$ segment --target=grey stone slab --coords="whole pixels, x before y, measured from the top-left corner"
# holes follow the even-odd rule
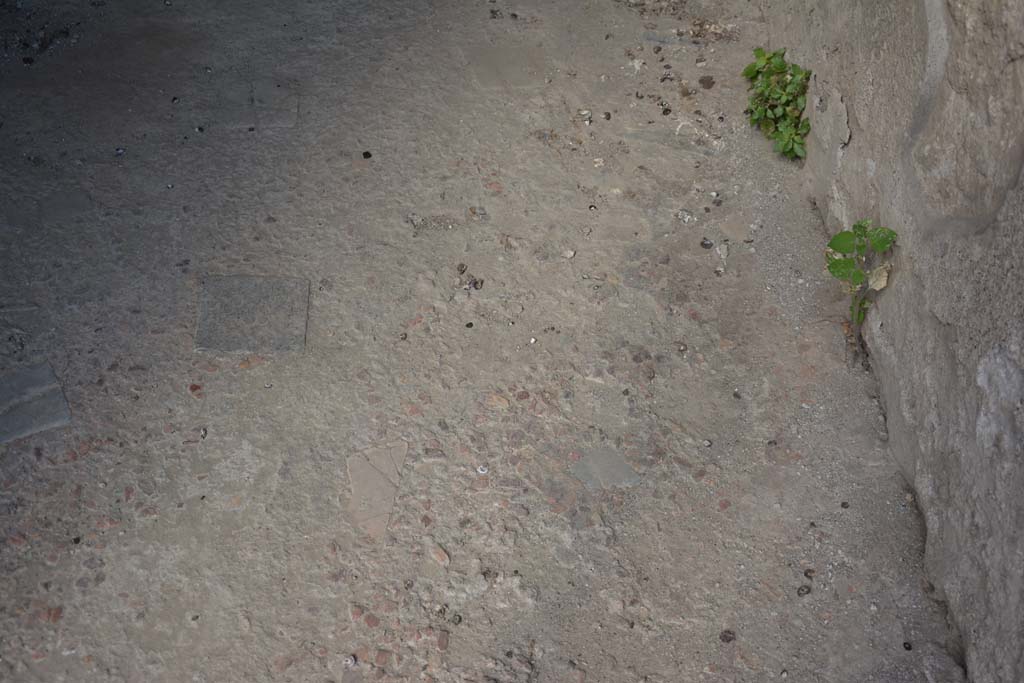
[[[44,363],[17,370],[0,378],[0,443],[22,438],[45,430],[69,425],[71,419],[70,410],[61,388],[49,364]]]
[[[408,444],[404,441],[373,448],[363,453],[351,455],[347,462],[351,495],[349,509],[352,522],[372,539],[380,539],[386,531],[400,482],[402,469],[408,450]]]
[[[534,45],[504,46],[490,45],[465,48],[464,51],[472,73],[481,87],[487,89],[518,89],[543,87],[545,83],[545,69],[546,63],[543,50]]]
[[[298,351],[304,350],[308,315],[309,283],[304,279],[270,277],[210,275],[204,279],[200,293],[198,321],[194,348],[232,352],[236,351],[253,352]]]
[[[625,460],[619,451],[609,448],[599,448],[588,452],[570,468],[571,473],[589,489],[599,489],[634,485],[640,481],[640,477]]]
[[[261,129],[292,128],[299,122],[300,98],[297,86],[286,79],[257,78],[259,79],[240,79],[227,84],[219,94],[220,104],[217,115],[217,124],[229,129],[246,130],[251,127],[257,127]]]

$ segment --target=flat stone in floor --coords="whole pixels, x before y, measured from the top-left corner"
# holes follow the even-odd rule
[[[582,482],[586,488],[593,490],[615,487],[630,486],[639,483],[640,477],[616,449],[600,447],[588,452],[570,467],[571,474]]]
[[[50,429],[65,426],[71,422],[70,410],[60,385],[48,362],[19,369],[0,378],[0,444]]]
[[[350,455],[347,461],[350,489],[349,513],[354,524],[374,540],[381,538],[386,532],[408,449],[408,443],[400,441],[393,444],[376,447],[362,453]]]
[[[293,278],[212,275],[204,278],[200,294],[195,349],[200,350],[255,352],[298,351],[304,350],[308,313],[309,285],[306,280]]]

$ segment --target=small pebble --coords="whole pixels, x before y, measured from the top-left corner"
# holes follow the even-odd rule
[[[473,328],[474,325],[473,322],[467,322],[465,325],[466,328]]]
[[[910,642],[906,641],[903,644],[903,648],[908,651],[912,650],[913,648],[912,644]]]
[[[709,239],[705,237],[700,241],[700,246],[705,249],[710,249],[714,246],[714,242]]]
[[[732,630],[726,629],[721,632],[719,636],[721,642],[725,643],[729,643],[733,642],[736,638],[736,634]]]
[[[530,344],[535,344],[537,341],[538,340],[534,337],[531,337],[529,341]]]
[[[612,116],[610,112],[604,112],[603,114],[603,118],[606,120],[611,120],[611,116]]]
[[[710,440],[705,439],[702,443],[706,447],[711,447],[714,443]]]
[[[806,584],[800,586],[797,590],[797,595],[801,597],[808,595],[812,592],[811,586]]]
[[[372,157],[372,153],[369,151],[364,151],[361,156],[365,159],[369,159]]]
[[[489,468],[485,465],[481,465],[476,468],[477,473],[481,475],[485,475],[489,472]]]
[[[841,508],[846,509],[848,509],[850,506],[849,502],[845,501],[841,502]]]
[[[343,660],[343,664],[345,668],[352,668],[357,665],[358,661],[355,655],[347,655]]]

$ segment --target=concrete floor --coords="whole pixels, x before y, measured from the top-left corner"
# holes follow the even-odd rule
[[[779,158],[744,119],[745,83],[738,73],[766,34],[760,13],[738,0],[705,15],[681,2],[368,2],[26,2],[0,2],[0,373],[48,362],[67,396],[72,424],[0,445],[0,679],[14,681],[650,681],[946,682],[962,676],[947,652],[946,616],[921,571],[922,525],[912,497],[893,466],[872,376],[847,362],[844,293],[822,270],[826,233],[800,187],[808,170]]]

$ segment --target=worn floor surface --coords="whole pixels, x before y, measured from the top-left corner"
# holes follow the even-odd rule
[[[959,679],[945,654],[946,620],[921,571],[922,526],[913,501],[894,469],[870,374],[846,364],[843,293],[822,271],[825,230],[800,188],[806,169],[777,157],[744,120],[745,84],[738,73],[766,30],[758,13],[737,0],[703,15],[691,3],[543,2],[109,2],[0,2],[5,51],[0,67],[0,373],[49,362],[72,409],[72,424],[0,445],[0,679],[15,681],[652,681],[943,682]]]

